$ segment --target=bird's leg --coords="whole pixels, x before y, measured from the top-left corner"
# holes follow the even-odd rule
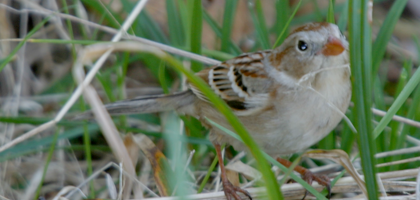
[[[252,198],[249,193],[245,190],[233,185],[232,184],[229,180],[228,180],[223,161],[222,154],[221,145],[215,143],[214,145],[216,150],[220,168],[221,172],[221,177],[223,185],[224,192],[227,199],[230,200],[232,199],[239,200],[243,199],[235,192],[239,192],[242,193],[247,196],[250,200],[252,200]]]
[[[307,183],[311,185],[314,180],[320,184],[326,187],[328,191],[328,198],[332,197],[331,196],[331,187],[330,180],[327,176],[323,175],[316,175],[314,174],[309,170],[301,166],[296,166],[294,169],[294,171],[298,172]],[[293,163],[288,160],[280,158],[275,159],[280,163],[286,167],[290,167],[292,164]],[[304,199],[307,193],[306,191],[304,198],[302,199]]]

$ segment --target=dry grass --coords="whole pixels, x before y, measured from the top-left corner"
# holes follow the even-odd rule
[[[200,56],[181,49],[185,47],[153,41],[153,37],[149,38],[131,35],[149,29],[146,22],[135,21],[145,9],[164,34],[170,35],[165,4],[163,0],[133,2],[134,7],[125,8],[126,1],[102,1],[100,5],[116,18],[106,17],[86,1],[43,1],[39,3],[27,0],[12,1],[0,0],[0,59],[5,59],[30,31],[45,20],[45,24],[28,39],[8,64],[0,71],[0,122],[0,199],[36,199],[38,194],[46,199],[108,198],[115,199],[176,199],[172,197],[162,197],[162,191],[153,174],[154,167],[150,162],[144,149],[146,144],[162,151],[169,157],[168,142],[161,138],[175,127],[178,133],[185,129],[186,136],[179,136],[186,146],[178,158],[187,162],[181,163],[175,159],[168,161],[171,167],[182,166],[184,180],[176,188],[194,199],[224,199],[217,170],[213,171],[203,193],[195,194],[214,158],[213,150],[206,138],[206,132],[195,120],[170,114],[122,117],[115,124],[102,107],[103,103],[136,96],[161,93],[158,66],[150,67],[156,60],[145,58],[144,54],[164,57],[167,52],[178,57],[193,59],[207,65],[217,64],[222,56],[231,56],[232,52],[225,54],[219,51],[220,39],[207,23],[203,23],[202,45],[206,51],[214,54],[215,58]],[[381,192],[388,195],[388,199],[416,199],[419,153],[419,111],[412,120],[407,117],[407,112],[399,112],[394,118],[396,125],[390,125],[387,130],[401,129],[403,123],[412,126],[402,149],[383,148],[376,156],[380,160],[378,178]],[[420,10],[417,1],[412,0],[394,30],[394,38],[387,48],[387,53],[378,75],[384,85],[382,95],[392,100],[385,108],[394,101],[394,94],[400,91],[402,63],[409,59],[418,66],[418,54],[412,35],[420,35]],[[261,175],[257,170],[253,159],[227,148],[229,174],[255,197],[265,199],[265,188],[260,187]],[[251,51],[259,48],[246,0],[239,0],[231,35],[232,41],[243,51]],[[333,199],[363,199],[362,188],[346,173],[332,188]],[[343,167],[325,158],[336,156],[342,159],[338,154],[329,154],[322,159],[303,158],[303,164],[314,171],[326,173],[331,177],[342,176]],[[79,123],[66,120],[65,115],[70,112],[81,112],[85,107],[81,95],[95,113],[97,123]],[[203,2],[204,8],[219,24],[223,23],[224,1],[219,0]],[[374,38],[390,6],[390,1],[374,4],[373,21]],[[288,199],[302,198],[306,190],[298,183],[282,184],[283,196]],[[326,1],[308,1],[295,19],[306,21],[305,14],[318,12],[327,6]],[[276,11],[273,0],[262,0],[262,6],[268,27],[275,24]],[[184,81],[173,70],[166,70],[164,75],[170,91],[176,91]],[[355,167],[354,175],[361,170],[360,159],[353,159],[353,166],[348,162],[341,162],[349,172]],[[340,148],[341,136],[344,125],[339,125],[335,135],[335,147]],[[359,153],[354,143],[349,152],[350,158],[356,158]],[[373,114],[383,116],[385,112],[373,107]],[[280,179],[284,176],[277,167],[272,167]],[[313,187],[320,192],[323,188],[315,183]],[[277,35],[270,34],[270,39],[273,44]],[[184,59],[185,66],[189,66],[189,61]],[[407,102],[406,107],[411,104],[411,97]],[[117,43],[98,43],[112,41]],[[122,72],[125,65],[127,73]],[[133,42],[116,42],[122,40]],[[144,133],[152,139],[145,138]]]

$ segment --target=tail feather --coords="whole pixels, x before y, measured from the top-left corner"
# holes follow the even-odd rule
[[[105,105],[105,109],[112,115],[125,115],[129,114],[150,113],[163,112],[165,111],[182,109],[182,108],[193,104],[196,99],[196,97],[191,90],[178,93],[169,95],[161,95],[141,97],[136,98],[117,102]],[[73,117],[73,120],[77,120],[88,119],[94,116],[91,110]]]

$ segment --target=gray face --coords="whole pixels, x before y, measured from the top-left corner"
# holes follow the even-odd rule
[[[348,50],[348,43],[346,40],[344,35],[342,35],[337,26],[333,24],[321,23],[315,26],[296,32],[289,36],[289,45],[294,45],[296,54],[295,55],[299,57],[302,61],[305,59],[310,59],[317,55],[321,54],[323,49],[328,42],[330,38],[335,38],[339,39],[343,46]]]
[[[325,67],[329,67],[346,64],[348,55],[347,56],[348,43],[345,38],[340,32],[337,26],[329,23],[311,23],[300,27],[293,31],[289,37],[284,42],[281,46],[275,49],[269,59],[272,66],[282,78],[275,77],[283,83],[285,82],[280,79],[291,79],[288,82],[298,81],[304,75],[318,70]]]

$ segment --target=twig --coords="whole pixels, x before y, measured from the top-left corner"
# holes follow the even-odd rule
[[[391,118],[394,120],[400,122],[416,127],[420,128],[420,122],[416,121],[406,118],[405,118],[401,116],[395,115]],[[383,117],[387,112],[374,108],[370,109],[372,110],[373,114]]]
[[[215,65],[220,63],[220,61],[213,59],[182,50],[163,44],[156,42],[143,38],[131,35],[127,33],[122,36],[123,40],[124,39],[137,41],[153,46],[157,47],[167,52],[175,54],[184,57],[188,58],[204,63],[204,64]],[[38,6],[35,8],[40,10],[30,10],[26,9],[18,10],[3,4],[0,4],[0,7],[4,7],[9,10],[16,13],[29,12],[34,14],[47,15],[54,15],[58,16],[63,19],[68,19],[72,21],[80,23],[112,34],[117,34],[119,30],[105,26],[92,22],[82,19],[78,18],[74,16],[55,12]]]
[[[377,163],[376,167],[382,167],[394,165],[406,163],[418,161],[420,160],[420,157],[416,157],[414,158],[405,159],[391,162],[384,163],[378,164]]]
[[[93,173],[92,174],[92,175],[85,180],[76,187],[75,189],[81,188],[95,178],[97,178],[103,172],[109,168],[112,167],[119,170],[120,168],[121,167],[117,164],[113,162],[107,164]],[[122,173],[129,179],[137,183],[150,194],[155,197],[158,197],[158,195],[151,190],[145,185],[141,182],[137,180],[134,176],[132,176],[128,173],[126,171],[122,170]],[[77,191],[77,190],[74,190],[70,192],[64,197],[69,198]]]
[[[416,153],[420,152],[420,146],[415,146],[417,147],[412,147],[408,148],[395,150],[386,152],[379,153],[375,155],[375,158],[382,158],[390,156],[400,155],[403,154]]]

